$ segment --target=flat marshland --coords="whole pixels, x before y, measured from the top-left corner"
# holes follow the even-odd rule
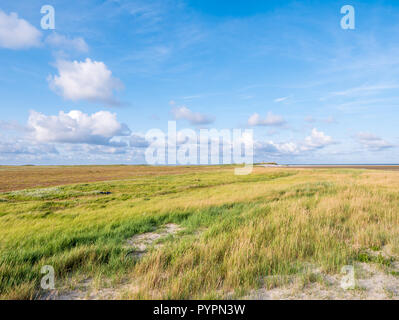
[[[251,175],[235,176],[233,166],[207,167],[93,166],[63,167],[27,167],[0,167],[0,295],[1,299],[92,298],[124,299],[267,298],[395,298],[399,296],[397,260],[399,256],[399,171],[372,170],[349,168],[255,168]],[[359,281],[353,290],[344,290],[339,285],[341,267],[346,265],[354,266]],[[55,290],[49,292],[40,288],[41,269],[46,264],[55,269]]]

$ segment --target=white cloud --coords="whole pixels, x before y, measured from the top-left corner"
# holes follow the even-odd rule
[[[148,142],[143,135],[137,134],[132,134],[130,138],[129,145],[130,147],[139,148],[145,148],[149,146],[149,144]]]
[[[359,143],[365,147],[373,151],[379,151],[393,147],[393,145],[379,137],[373,134],[365,132],[359,132],[355,137],[358,142]]]
[[[50,44],[51,46],[68,50],[72,50],[85,53],[89,50],[88,46],[84,39],[80,37],[74,38],[69,38],[63,35],[57,34],[59,33],[54,32],[46,38],[46,43]]]
[[[46,144],[40,144],[34,143],[19,139],[14,141],[0,141],[0,154],[5,155],[26,155],[47,154],[58,154],[58,150],[54,146]]]
[[[212,118],[206,115],[196,112],[191,111],[191,110],[184,106],[180,107],[179,107],[172,109],[172,112],[176,120],[183,119],[184,119],[195,125],[204,124],[208,124],[213,122]]]
[[[352,96],[365,94],[368,95],[374,94],[384,90],[388,90],[395,89],[399,88],[399,84],[377,84],[375,85],[365,85],[357,87],[355,87],[342,91],[334,92],[330,95],[335,96]]]
[[[8,15],[4,12],[0,10],[0,47],[11,49],[24,49],[32,47],[36,47],[40,45],[41,32],[25,20],[18,17],[18,14],[13,12]]]
[[[274,102],[279,103],[277,102],[282,102],[288,99],[288,97],[280,97],[282,98],[278,98],[274,99]]]
[[[10,131],[22,132],[26,131],[26,127],[22,125],[15,121],[6,121],[0,120],[0,128],[1,130]]]
[[[257,141],[254,145],[255,149],[260,151],[263,152],[275,154],[287,154],[294,155],[299,153],[300,152],[299,148],[297,144],[293,142],[280,143],[276,143],[272,141],[263,142]]]
[[[260,150],[258,151],[269,153],[283,155],[298,155],[302,153],[307,152],[318,150],[335,143],[331,137],[326,135],[322,132],[317,130],[318,129],[313,129],[310,136],[307,136],[303,141],[297,142],[290,142],[276,143],[272,141],[263,142],[258,140],[255,144],[255,149]]]
[[[333,144],[335,143],[331,137],[324,134],[323,132],[319,131],[315,128],[313,129],[312,130],[311,135],[305,138],[304,144],[303,148],[312,150],[322,148],[328,145]]]
[[[262,119],[258,113],[255,113],[249,117],[248,121],[248,125],[253,126],[280,126],[284,124],[285,122],[284,118],[282,116],[276,115],[270,112],[269,111],[266,117],[267,118]]]
[[[121,146],[122,143],[112,140],[115,136],[125,136],[130,135],[130,131],[127,126],[117,121],[116,114],[106,111],[102,111],[89,115],[77,110],[74,110],[67,113],[60,111],[58,116],[48,116],[35,111],[31,111],[28,121],[28,126],[32,133],[34,139],[39,142],[77,143],[82,143],[102,145]]]
[[[118,146],[114,146],[94,145],[84,144],[82,145],[78,145],[78,147],[72,151],[72,155],[73,154],[79,153],[83,155],[87,154],[92,155],[109,155],[126,154],[127,150],[127,148]]]
[[[113,91],[122,88],[122,84],[119,79],[112,77],[112,73],[103,62],[92,61],[92,60],[88,58],[84,61],[58,61],[57,68],[60,76],[50,76],[49,79],[50,87],[65,98],[73,101],[80,100],[99,101],[111,104],[116,104],[117,102],[113,96]]]

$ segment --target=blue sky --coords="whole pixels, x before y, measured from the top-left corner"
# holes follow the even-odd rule
[[[0,5],[0,91],[2,116],[0,122],[0,164],[75,164],[144,163],[143,153],[146,143],[143,137],[148,130],[156,128],[166,131],[168,120],[177,120],[178,128],[254,129],[255,161],[276,161],[280,163],[398,163],[399,77],[399,7],[398,1],[288,1],[244,0],[78,1],[4,1]],[[55,8],[55,30],[42,30],[40,8],[47,3]],[[348,4],[355,7],[355,30],[342,30],[340,7]]]

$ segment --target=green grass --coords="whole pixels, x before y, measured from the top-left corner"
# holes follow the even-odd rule
[[[393,251],[399,251],[399,220],[395,172],[387,181],[383,172],[356,170],[320,170],[258,169],[249,176],[235,176],[232,170],[211,170],[189,174],[138,177],[134,179],[80,184],[2,193],[0,199],[0,298],[37,298],[41,275],[40,270],[43,265],[52,265],[56,273],[56,286],[63,286],[81,278],[113,279],[117,282],[127,281],[135,284],[136,289],[125,293],[128,298],[160,298],[165,299],[220,298],[231,292],[237,297],[263,284],[265,276],[277,276],[284,280],[286,276],[302,273],[309,263],[319,266],[326,272],[335,273],[344,265],[354,261],[372,260],[383,264],[387,261],[365,255],[364,249],[390,245]],[[162,240],[163,246],[151,249],[141,260],[129,258],[125,240],[135,235],[160,228],[167,223],[176,223],[184,229],[176,235]],[[304,276],[304,281],[313,282],[317,280],[310,274]],[[278,285],[274,279],[268,286]]]

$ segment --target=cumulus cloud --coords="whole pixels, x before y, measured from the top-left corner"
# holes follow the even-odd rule
[[[55,116],[48,116],[35,111],[31,111],[28,121],[28,127],[31,131],[33,138],[39,142],[77,143],[118,146],[125,145],[121,142],[116,141],[111,139],[117,136],[126,136],[130,135],[130,129],[124,124],[118,122],[115,113],[111,113],[107,111],[102,111],[89,115],[77,110],[73,110],[68,113],[61,111]]]
[[[13,12],[8,15],[4,12],[0,10],[0,47],[11,49],[24,49],[32,47],[36,47],[40,45],[41,32],[25,20],[18,17],[18,14]]]
[[[179,107],[172,109],[172,113],[174,116],[176,120],[183,119],[188,121],[192,124],[194,125],[207,124],[214,122],[213,118],[203,114],[196,112],[191,111],[191,110],[184,106],[181,107]]]
[[[337,143],[330,137],[314,128],[309,136],[306,137],[303,141],[297,142],[288,142],[278,143],[271,141],[257,141],[255,144],[255,150],[268,153],[284,155],[298,155],[304,152],[309,152],[324,148],[329,145]]]
[[[280,143],[276,143],[272,141],[263,142],[261,141],[257,141],[254,145],[255,150],[268,153],[275,154],[286,154],[293,155],[297,154],[301,151],[300,150],[297,144],[293,142]]]
[[[262,119],[258,113],[255,113],[249,117],[248,121],[248,125],[253,126],[279,126],[284,125],[285,121],[283,117],[278,115],[274,115],[272,112],[268,112],[266,118]]]
[[[319,131],[315,128],[313,129],[312,130],[311,135],[305,138],[304,144],[304,148],[307,148],[311,150],[315,149],[319,149],[331,144],[335,143],[331,137],[324,134],[323,132]]]
[[[364,132],[359,132],[355,137],[358,142],[359,143],[368,149],[369,149],[373,151],[381,151],[385,149],[391,148],[394,146],[393,145],[381,138],[370,133]]]
[[[69,50],[73,50],[79,52],[84,52],[82,53],[88,52],[89,49],[87,44],[84,39],[80,37],[74,38],[69,38],[63,35],[54,32],[46,38],[46,43],[47,43],[51,46],[63,49]]]
[[[79,100],[98,101],[111,104],[118,104],[113,95],[113,91],[116,90],[121,89],[123,86],[120,80],[112,76],[112,73],[103,62],[92,61],[92,60],[88,58],[84,61],[66,61],[64,60],[58,61],[56,66],[58,70],[59,75],[50,76],[48,80],[51,88],[66,99],[72,100],[74,101]]]

